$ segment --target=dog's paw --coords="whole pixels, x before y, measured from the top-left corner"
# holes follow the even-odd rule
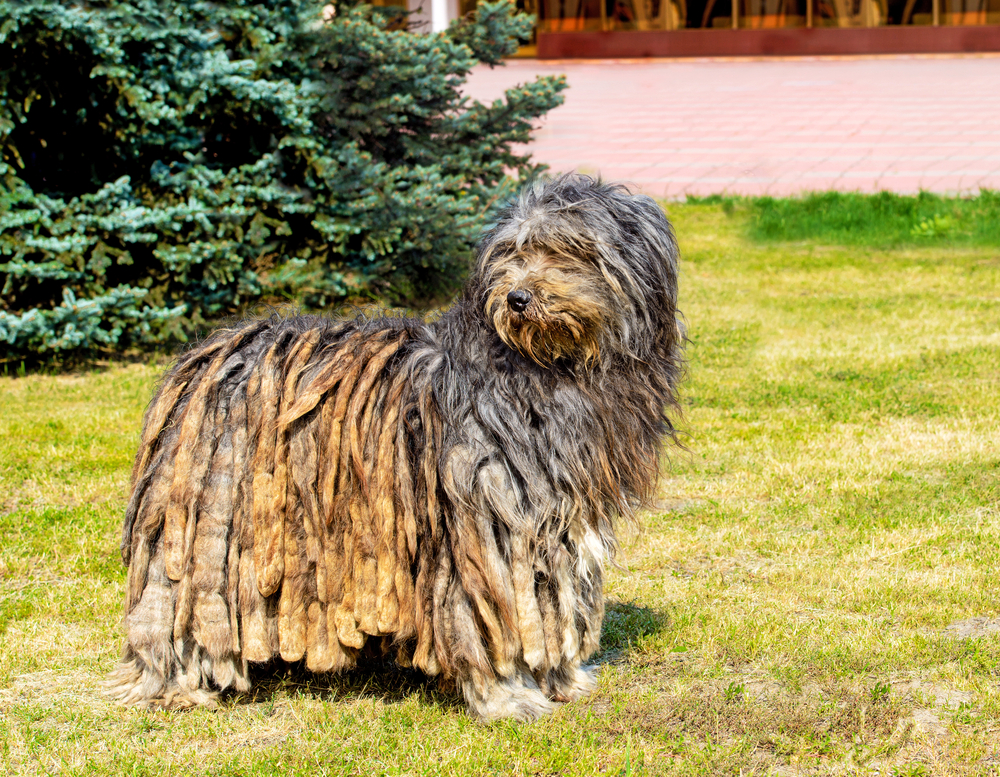
[[[558,705],[547,697],[538,687],[533,678],[520,674],[510,678],[503,678],[479,688],[472,680],[460,682],[470,713],[483,722],[504,719],[510,719],[527,722],[535,720],[554,711]]]
[[[572,667],[568,669],[558,670],[552,673],[555,677],[550,677],[551,698],[557,702],[571,702],[589,695],[596,688],[598,667],[588,666],[586,667]]]
[[[551,670],[536,676],[540,690],[550,699],[559,703],[571,702],[589,695],[596,688],[598,668],[593,666],[578,666],[564,665],[556,669]]]
[[[123,705],[147,709],[186,709],[196,707],[214,708],[217,704],[218,692],[198,687],[197,682],[191,682],[182,675],[168,679],[157,669],[146,664],[138,656],[122,662],[117,668],[102,684],[102,696]]]

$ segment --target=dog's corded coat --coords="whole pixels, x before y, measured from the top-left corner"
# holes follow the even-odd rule
[[[677,251],[670,225],[654,201],[587,178],[572,176],[527,188],[481,239],[473,275],[458,303],[434,323],[390,317],[346,321],[309,317],[259,319],[217,332],[178,359],[147,410],[123,529],[122,558],[129,565],[125,652],[110,688],[124,702],[181,706],[209,701],[218,689],[250,687],[249,664],[279,658],[325,673],[348,669],[375,647],[407,666],[457,681],[476,716],[532,718],[591,690],[593,674],[580,666],[597,649],[604,610],[602,588],[604,557],[615,550],[615,522],[631,514],[656,482],[662,441],[673,436],[683,337],[677,321]]]

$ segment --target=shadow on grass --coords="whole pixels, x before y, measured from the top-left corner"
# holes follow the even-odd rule
[[[401,667],[390,657],[380,655],[376,644],[376,650],[365,649],[355,669],[338,674],[313,673],[306,669],[305,662],[286,663],[279,660],[251,667],[251,689],[247,693],[227,692],[222,698],[237,704],[255,704],[272,702],[283,696],[302,695],[329,702],[351,700],[378,700],[386,704],[398,704],[415,695],[419,695],[420,701],[448,709],[460,710],[466,708],[459,693],[452,684],[425,675],[417,670]]]
[[[643,638],[661,633],[668,627],[668,618],[665,612],[630,602],[623,602],[609,599],[606,603],[606,610],[598,652],[593,659],[596,663],[608,663],[618,660],[629,647]]]
[[[415,695],[419,695],[423,703],[430,703],[445,709],[464,710],[465,706],[460,694],[452,683],[429,677],[416,670],[401,667],[390,657],[369,655],[361,659],[357,668],[342,674],[316,674],[307,670],[303,661],[290,664],[278,661],[255,666],[251,671],[252,689],[243,695],[232,691],[222,697],[236,704],[268,703],[283,695],[305,695],[325,701],[336,701],[368,699],[390,704],[400,703]],[[617,661],[630,646],[642,638],[660,633],[668,626],[666,613],[632,603],[612,600],[607,602],[599,650],[590,661],[601,664]]]

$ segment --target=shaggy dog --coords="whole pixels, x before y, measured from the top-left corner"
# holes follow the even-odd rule
[[[585,177],[569,176],[526,188],[481,238],[474,270],[457,304],[434,322],[389,317],[342,320],[309,317],[256,319],[219,331],[183,355],[165,377],[146,413],[120,546],[127,569],[127,642],[110,691],[124,702],[180,707],[209,702],[221,688],[249,689],[249,664],[279,658],[318,672],[340,672],[371,656],[391,655],[399,665],[454,681],[476,717],[533,719],[592,690],[595,671],[582,665],[598,646],[604,610],[603,567],[616,546],[615,523],[631,516],[656,482],[661,442],[673,437],[683,337],[677,316],[677,250],[670,224],[653,200]]]

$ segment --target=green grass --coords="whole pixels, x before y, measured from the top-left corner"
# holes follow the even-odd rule
[[[118,526],[143,409],[159,369],[135,364],[75,375],[0,377],[0,762],[16,774],[286,774],[504,775],[997,774],[1000,757],[1000,635],[992,630],[1000,605],[1000,253],[995,244],[963,238],[834,241],[829,234],[759,238],[754,231],[759,204],[721,200],[669,205],[684,252],[682,301],[691,339],[685,397],[686,450],[670,453],[657,505],[644,516],[645,529],[629,538],[607,586],[609,605],[600,655],[601,683],[594,695],[534,724],[475,725],[453,696],[409,673],[383,668],[327,680],[296,671],[264,674],[250,698],[228,700],[221,710],[165,713],[120,709],[99,697],[99,682],[118,657],[124,572],[118,559]]]
[[[809,194],[799,198],[732,198],[726,197],[692,198],[691,203],[722,204],[727,212],[742,211],[750,216],[747,223],[749,237],[757,242],[808,241],[864,247],[887,247],[933,245],[1000,247],[1000,192],[984,191],[975,197],[957,198],[922,192],[917,196],[906,196],[884,191],[876,194],[828,192]]]

